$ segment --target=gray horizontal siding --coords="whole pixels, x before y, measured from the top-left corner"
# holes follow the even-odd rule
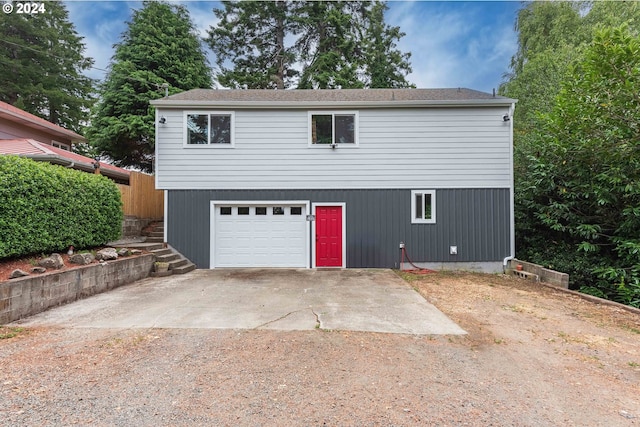
[[[378,189],[374,190],[173,190],[168,192],[168,242],[201,268],[209,268],[210,242],[210,200],[309,200],[313,203],[322,202],[345,202],[347,227],[347,267],[396,267],[399,259],[399,242],[405,242],[408,253],[414,262],[492,262],[501,261],[510,254],[510,240],[509,189],[438,189],[436,195],[436,224],[411,224],[411,191],[403,189]],[[449,248],[452,244],[458,247],[458,256],[449,256]]]
[[[184,147],[184,114],[182,110],[159,109],[158,114],[166,117],[166,123],[158,127],[156,166],[159,189],[329,189],[358,188],[366,189],[431,187],[436,188],[509,188],[511,184],[511,124],[501,119],[508,110],[503,107],[441,108],[359,109],[359,146],[340,146],[334,150],[326,146],[308,146],[309,119],[307,110],[239,110],[235,112],[235,143],[233,148],[213,147]]]

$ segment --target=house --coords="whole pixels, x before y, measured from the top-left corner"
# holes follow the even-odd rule
[[[74,132],[61,127],[11,105],[0,101],[0,155],[12,154],[30,158],[37,161],[44,161],[87,172],[94,173],[98,165],[101,173],[119,183],[128,184],[130,172],[124,169],[71,152],[74,143],[87,142],[84,137]]]
[[[167,242],[202,268],[231,267],[399,267],[402,246],[417,265],[499,271],[514,252],[512,122],[515,100],[467,89],[270,90],[223,90],[195,89],[150,102],[156,107],[156,187],[165,190],[165,235]]]

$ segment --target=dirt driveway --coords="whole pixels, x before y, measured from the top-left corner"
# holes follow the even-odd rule
[[[409,280],[431,302],[467,331],[469,335],[435,336],[320,330],[306,331],[167,329],[91,329],[37,328],[18,331],[16,337],[0,340],[0,418],[2,425],[113,425],[370,426],[631,426],[640,425],[640,316],[616,308],[596,305],[583,299],[518,279],[494,275],[440,273]]]

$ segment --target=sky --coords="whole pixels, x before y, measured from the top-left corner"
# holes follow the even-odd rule
[[[411,52],[412,73],[408,75],[408,80],[420,88],[443,88],[464,87],[489,92],[498,88],[509,68],[510,59],[517,49],[517,36],[513,28],[517,12],[523,5],[517,1],[389,1],[386,22],[393,26],[398,26],[406,34],[397,45],[404,52]],[[142,2],[103,0],[99,1],[65,1],[71,21],[86,45],[85,55],[94,59],[94,68],[86,72],[90,77],[102,80],[106,74],[103,70],[108,68],[113,52],[113,45],[119,42],[130,18],[132,10],[141,8]],[[212,10],[220,3],[208,1],[180,1],[190,12],[192,21],[201,35],[205,36],[208,28],[217,22]],[[215,65],[215,59],[207,47],[210,64]]]

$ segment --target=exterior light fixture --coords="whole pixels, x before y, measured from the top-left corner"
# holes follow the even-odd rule
[[[163,115],[162,118],[161,116],[158,122],[160,123],[158,124],[164,124],[166,123],[166,119]]]

